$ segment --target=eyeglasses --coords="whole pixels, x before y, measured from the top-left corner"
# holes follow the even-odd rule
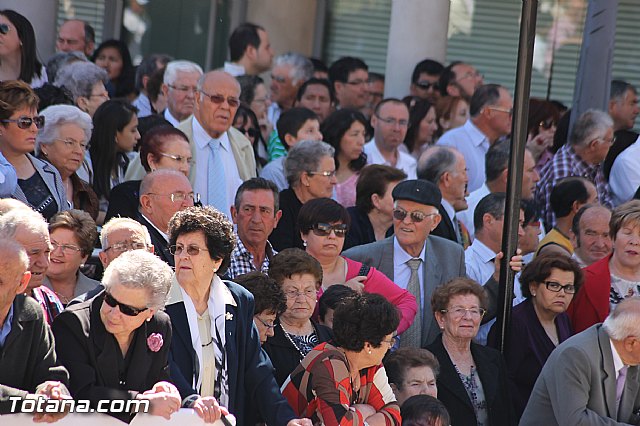
[[[192,165],[195,163],[193,159],[192,158],[183,156],[164,153],[161,152],[160,155],[174,160],[180,163]]]
[[[190,193],[178,192],[173,193],[169,194],[149,193],[145,195],[155,196],[169,196],[172,202],[184,202],[185,200],[189,200],[195,203],[200,201],[200,194],[191,192]]]
[[[393,212],[393,218],[400,221],[404,221],[408,214],[410,217],[411,221],[415,223],[419,223],[423,221],[428,217],[435,216],[439,216],[439,213],[430,213],[428,214],[421,211],[413,211],[409,213],[405,210],[400,208],[396,208]]]
[[[251,137],[252,138],[256,138],[259,136],[260,132],[259,130],[252,128],[247,129],[243,128],[237,128],[237,129],[247,136]]]
[[[361,86],[367,84],[367,80],[355,80],[351,81],[347,81],[345,84],[347,84],[353,86]]]
[[[408,127],[409,123],[409,121],[404,119],[397,120],[393,118],[388,117],[384,118],[376,114],[376,117],[381,121],[386,124],[394,126],[397,125],[401,127]]]
[[[89,98],[94,97],[98,97],[102,98],[106,100],[109,100],[110,98],[108,93],[106,92],[102,92],[104,93],[95,94],[91,94],[88,96]]]
[[[143,309],[133,307],[118,301],[109,293],[105,291],[104,301],[107,305],[113,308],[117,306],[122,314],[128,316],[134,317],[145,311],[149,309],[148,307],[142,308]]]
[[[119,242],[121,243],[116,243],[107,248],[102,251],[107,252],[112,249],[115,252],[122,253],[131,250],[137,250],[146,249],[147,247],[146,243],[142,242]]]
[[[393,336],[388,340],[382,340],[382,342],[388,343],[390,347],[396,346],[395,345],[397,341],[397,336]]]
[[[566,294],[573,294],[577,291],[575,285],[570,284],[564,285],[554,281],[545,281],[544,283],[547,289],[553,292],[559,292],[563,289]]]
[[[256,315],[253,317],[256,319],[263,325],[269,329],[273,329],[275,328],[275,324],[266,322]]]
[[[316,236],[325,237],[330,235],[331,231],[333,231],[336,237],[344,238],[348,230],[347,224],[336,224],[332,225],[327,223],[317,223],[312,227],[312,231]]]
[[[604,138],[606,137],[602,137],[595,139],[595,140],[603,142],[606,144],[610,145],[614,144],[616,140],[615,136],[609,139]]]
[[[191,86],[177,86],[169,84],[168,87],[181,92],[192,93],[194,94],[198,91],[197,87]]]
[[[201,251],[208,251],[207,249],[203,248],[194,245],[190,245],[186,247],[186,253],[191,256],[195,256],[199,255]],[[173,245],[169,247],[169,252],[173,255],[178,256],[182,255],[183,251],[185,251],[185,247],[181,245]]]
[[[513,108],[506,108],[495,106],[489,106],[486,108],[493,110],[502,112],[507,113],[510,117],[513,113]]]
[[[449,313],[453,318],[458,319],[463,318],[468,313],[470,314],[471,318],[476,320],[481,318],[485,315],[486,311],[484,308],[476,307],[470,308],[466,308],[459,306],[455,306],[448,309],[441,310],[440,312],[444,314]]]
[[[289,299],[295,299],[299,297],[300,296],[304,296],[307,298],[311,299],[315,299],[317,296],[317,291],[314,289],[308,289],[303,291],[293,290],[289,290],[284,292],[286,297]]]
[[[544,120],[539,123],[539,126],[546,130],[550,129],[552,127],[557,127],[557,124],[553,118],[549,118],[546,120]]]
[[[238,98],[232,97],[226,97],[226,98],[222,95],[218,94],[209,94],[205,92],[202,90],[200,90],[201,93],[210,99],[212,103],[217,104],[223,104],[225,100],[225,98],[229,107],[235,108],[239,106],[240,102]]]
[[[45,124],[45,116],[38,116],[30,117],[26,116],[22,116],[16,119],[8,119],[0,120],[4,123],[8,123],[12,122],[17,124],[20,129],[28,129],[35,123],[36,127],[39,129],[43,128]]]
[[[10,26],[7,24],[0,24],[0,34],[4,35],[8,34],[10,30]]]
[[[312,175],[321,175],[330,178],[332,178],[336,176],[336,170],[332,170],[334,171],[313,171],[307,172],[307,174]]]
[[[286,82],[287,78],[283,76],[277,76],[272,74],[271,77],[271,79],[281,84],[283,84]]]
[[[433,90],[438,90],[439,88],[439,83],[437,82],[421,81],[419,81],[415,83],[416,86],[424,90],[428,90],[431,88],[435,89]]]
[[[476,70],[477,71],[469,71],[457,79],[457,81],[473,77],[476,78],[483,78],[483,74]]]
[[[85,151],[89,148],[89,144],[86,142],[80,142],[75,140],[71,138],[63,139],[55,138],[54,141],[58,141],[63,142],[66,148],[72,149],[78,146],[81,150]]]
[[[254,98],[252,102],[256,103],[265,104],[270,100],[267,98]]]
[[[54,241],[51,241],[52,252],[59,248],[61,249],[61,250],[64,254],[68,254],[74,252],[79,252],[83,250],[79,247],[75,245],[69,244],[60,244]]]

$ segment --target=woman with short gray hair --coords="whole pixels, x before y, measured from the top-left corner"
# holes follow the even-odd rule
[[[334,157],[335,149],[323,141],[307,141],[299,141],[289,152],[284,164],[285,175],[290,187],[280,192],[280,205],[282,212],[281,219],[269,238],[270,242],[277,251],[294,247],[305,249],[300,234],[296,227],[298,214],[303,204],[312,199],[332,197],[334,188],[337,182]]]
[[[105,70],[90,62],[72,62],[59,70],[54,85],[65,88],[71,92],[75,103],[81,110],[87,113],[92,117],[97,108],[108,99],[109,101],[109,96],[105,86],[108,81],[108,76]]]
[[[41,110],[41,115],[45,117],[46,125],[41,129],[36,137],[35,153],[38,158],[52,164],[59,172],[66,191],[66,200],[69,207],[85,211],[95,220],[99,211],[99,200],[91,186],[79,177],[77,172],[83,164],[93,126],[90,116],[75,106],[65,105],[54,105]]]
[[[92,299],[72,306],[57,317],[52,328],[57,343],[56,348],[59,362],[70,371],[70,390],[73,397],[90,401],[91,407],[95,409],[100,400],[149,400],[149,414],[162,416],[167,419],[180,408],[181,398],[177,388],[169,382],[168,358],[172,332],[169,316],[162,310],[171,285],[172,269],[156,256],[144,250],[134,250],[122,254],[108,265],[103,278],[105,290]],[[136,413],[107,413],[128,423]]]

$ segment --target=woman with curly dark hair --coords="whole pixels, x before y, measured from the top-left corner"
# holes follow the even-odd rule
[[[100,226],[103,222],[108,206],[108,200],[113,187],[123,182],[125,173],[129,163],[128,153],[132,151],[141,137],[137,129],[138,124],[137,109],[126,102],[117,100],[108,100],[98,107],[93,117],[93,132],[91,136],[89,149],[93,172],[92,185],[100,200],[100,214],[96,221]]]
[[[315,424],[319,422],[327,426],[376,424],[401,425],[400,410],[385,374],[377,374],[382,367],[382,358],[395,343],[395,331],[398,326],[400,317],[396,308],[380,295],[366,293],[348,298],[335,309],[333,331],[336,344],[323,343],[314,348],[291,374],[283,386],[283,394],[298,414],[311,417]]]
[[[172,320],[173,338],[171,344],[170,369],[172,381],[180,391],[184,407],[194,408],[205,421],[214,421],[230,412],[236,416],[238,424],[250,424],[247,418],[259,412],[267,424],[287,425],[296,416],[279,392],[268,357],[261,349],[258,333],[253,324],[254,304],[252,294],[234,282],[220,280],[230,262],[230,256],[235,244],[233,226],[224,214],[210,207],[191,207],[174,214],[169,223],[170,252],[175,256],[175,282],[170,292],[166,310]]]
[[[367,163],[367,157],[363,150],[366,138],[367,121],[363,114],[358,111],[349,109],[342,109],[332,113],[322,124],[321,130],[324,140],[335,149],[334,157],[336,165],[336,173],[337,183],[335,187],[336,200],[346,207],[351,207],[355,205],[356,197],[356,185],[360,171]]]

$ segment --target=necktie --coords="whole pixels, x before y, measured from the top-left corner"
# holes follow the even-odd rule
[[[618,379],[617,377],[616,386],[616,406],[619,407],[624,388],[625,387],[626,377],[628,366],[625,365],[624,367],[620,369]]]
[[[208,161],[207,176],[207,204],[214,207],[223,213],[228,214],[229,206],[227,206],[224,165],[223,164],[220,153],[221,144],[219,140],[211,139],[208,144],[210,149]]]
[[[421,304],[421,288],[419,280],[418,268],[419,268],[423,259],[415,258],[406,262],[411,270],[411,274],[408,283],[407,290],[415,296],[419,308],[412,324],[401,336],[401,347],[421,347],[422,337],[422,309],[420,308]]]
[[[468,231],[465,225],[459,220],[454,215],[454,222],[456,226],[456,232],[458,241],[466,251],[470,244],[470,236]]]

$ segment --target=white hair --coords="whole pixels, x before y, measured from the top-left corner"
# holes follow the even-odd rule
[[[108,82],[108,76],[106,71],[91,62],[73,62],[63,67],[58,72],[54,85],[60,87],[65,87],[72,93],[74,101],[77,102],[78,97],[89,97],[92,93],[94,85],[100,82],[106,85]]]
[[[640,297],[631,297],[625,299],[617,305],[614,309],[607,317],[603,323],[603,327],[611,339],[621,341],[628,337],[633,336],[640,338],[640,330],[637,325],[640,321]]]
[[[282,65],[291,65],[291,69],[289,75],[294,85],[301,81],[303,82],[310,79],[313,75],[314,70],[313,63],[308,58],[301,54],[294,52],[289,52],[275,57],[273,68]]]
[[[101,246],[103,250],[108,247],[108,237],[109,233],[116,229],[123,228],[131,228],[138,229],[143,236],[147,246],[151,246],[151,238],[149,232],[146,227],[133,219],[124,217],[116,217],[111,219],[103,225],[100,234],[100,238]]]
[[[113,284],[119,284],[128,288],[143,289],[149,292],[147,307],[156,308],[156,309],[164,307],[172,281],[173,272],[170,266],[155,255],[145,250],[134,250],[123,253],[110,263],[106,269],[103,276],[102,282],[108,290]]]
[[[22,273],[26,272],[29,268],[29,258],[27,254],[25,249],[19,243],[12,239],[4,238],[0,240],[0,252],[5,260],[10,259],[11,261],[15,260],[8,257],[12,254],[15,254],[18,258],[17,262],[21,272]]]
[[[48,225],[43,216],[39,213],[30,209],[15,209],[0,216],[0,238],[13,238],[15,237],[19,227],[21,227],[23,231],[49,236]]]
[[[197,72],[201,75],[203,75],[203,71],[201,67],[197,64],[193,62],[185,60],[176,60],[168,63],[166,67],[163,79],[163,83],[168,85],[172,84],[176,81],[178,72],[184,72],[186,73]]]
[[[39,130],[36,140],[35,151],[36,155],[40,154],[42,144],[43,145],[53,144],[55,138],[59,138],[59,127],[66,124],[72,124],[77,126],[84,132],[85,138],[84,142],[86,143],[90,140],[93,127],[91,116],[77,107],[68,105],[52,105],[41,111],[39,114],[45,117],[45,126]]]

